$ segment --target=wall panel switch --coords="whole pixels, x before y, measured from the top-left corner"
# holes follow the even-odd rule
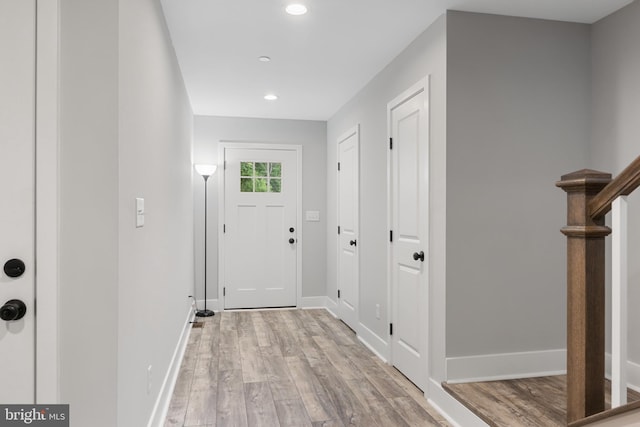
[[[144,216],[145,212],[144,203],[144,198],[136,198],[136,228],[139,228],[144,226],[145,220]]]
[[[320,212],[318,211],[306,211],[305,213],[305,217],[306,221],[309,221],[316,222],[320,221]]]

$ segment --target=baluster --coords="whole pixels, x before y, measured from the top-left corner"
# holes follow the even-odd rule
[[[627,196],[620,196],[613,201],[612,206],[612,297],[611,305],[612,321],[612,385],[611,398],[612,408],[627,404],[627,342],[628,338],[627,329],[627,290],[628,286],[627,267]]]

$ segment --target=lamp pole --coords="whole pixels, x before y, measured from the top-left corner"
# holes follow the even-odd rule
[[[196,311],[196,316],[201,317],[209,317],[215,314],[212,310],[207,310],[207,248],[208,236],[207,232],[208,210],[207,196],[208,194],[208,177],[215,172],[216,167],[212,165],[195,165],[196,169],[203,177],[205,184],[205,196],[204,200],[205,206],[204,229],[205,242],[204,253],[204,309]]]

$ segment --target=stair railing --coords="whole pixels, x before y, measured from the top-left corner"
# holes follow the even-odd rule
[[[560,231],[567,237],[567,422],[570,423],[604,411],[605,345],[605,237],[611,233],[611,229],[605,225],[605,215],[613,208],[612,226],[614,230],[612,258],[613,265],[612,296],[613,307],[612,332],[612,400],[614,404],[623,404],[626,400],[626,279],[626,197],[640,185],[640,157],[638,157],[612,181],[611,174],[585,169],[562,176],[556,185],[567,192],[567,226]]]

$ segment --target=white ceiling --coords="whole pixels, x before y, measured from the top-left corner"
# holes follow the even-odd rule
[[[448,9],[588,23],[592,23],[631,2],[631,0],[296,0],[309,6],[309,14],[296,17],[284,13],[287,0],[161,0],[173,42],[195,114],[204,115],[327,120],[426,28]],[[262,96],[272,92],[279,96],[278,101],[265,101]],[[273,61],[266,63],[257,61],[260,55],[270,56]]]

